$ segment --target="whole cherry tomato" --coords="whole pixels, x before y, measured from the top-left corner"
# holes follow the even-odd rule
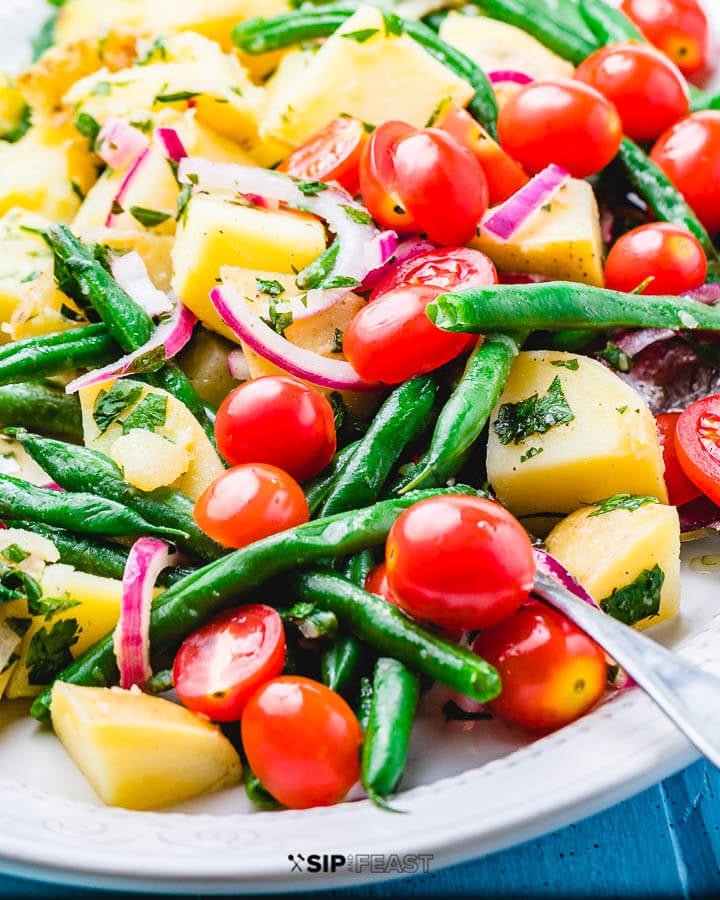
[[[604,651],[581,630],[560,613],[535,600],[531,600],[505,620],[482,631],[473,645],[474,652],[497,668],[501,678],[502,688],[498,697],[488,703],[489,710],[497,717],[525,728],[537,731],[550,731],[569,723],[587,711],[603,694],[607,680],[607,663]]]
[[[263,785],[276,799],[289,808],[298,809],[329,805],[340,802],[360,776],[359,753],[363,737],[362,730],[353,712],[344,699],[323,684],[301,676],[283,676],[266,683],[255,692],[245,708],[241,722],[242,742],[250,766]]]
[[[720,504],[720,395],[714,395],[699,400],[691,404],[677,419],[675,434],[675,446],[678,460],[688,478],[707,496],[716,504]]]
[[[282,620],[275,609],[262,605],[248,605],[222,613],[191,634],[182,644],[174,660],[173,671],[174,687],[182,703],[187,707],[215,721],[226,722],[239,720],[247,702],[260,685],[281,674],[285,661],[285,638]]]
[[[382,598],[395,605],[398,604],[390,588],[388,579],[386,562],[382,562],[371,569],[368,573],[365,580],[365,590]]]
[[[687,78],[699,73],[708,66],[711,56],[711,31],[707,16],[698,0],[622,0],[621,8],[648,40],[669,57]]]
[[[534,582],[535,560],[529,537],[514,517],[496,502],[469,496],[440,496],[420,501],[403,512],[393,525],[386,542],[386,559],[389,586],[400,607],[417,619],[429,621],[444,628],[470,630],[494,624],[511,614],[526,600]]]
[[[575,78],[593,87],[615,105],[622,121],[624,131],[629,137],[641,142],[654,140],[665,130],[689,112],[690,98],[685,78],[679,70],[667,57],[651,46],[635,42],[628,42],[609,45],[595,52],[577,68]]]
[[[575,177],[584,178],[604,168],[616,155],[622,139],[622,124],[616,108],[596,90],[581,82],[570,79],[536,80],[520,88],[501,110],[498,119],[498,131],[501,146],[531,174],[536,174],[552,162],[565,168]]]
[[[720,230],[720,111],[709,110],[691,114],[674,125],[662,134],[652,149],[650,156],[660,167],[683,195],[711,235]]]
[[[472,152],[445,131],[433,128],[417,130],[403,122],[389,121],[379,126],[373,133],[363,153],[360,165],[360,190],[366,206],[375,219],[384,226],[402,232],[420,231],[439,244],[462,244],[471,240],[488,205],[487,183],[482,169]]]
[[[307,502],[301,487],[290,475],[276,467],[264,464],[247,464],[234,467],[218,477],[197,500],[194,509],[194,518],[201,529],[224,547],[238,549],[265,537],[308,521],[309,515]]]
[[[676,506],[680,506],[698,497],[702,492],[686,475],[678,459],[675,438],[677,423],[680,416],[679,412],[662,413],[655,416],[656,428],[660,444],[662,449],[665,468],[664,477],[668,491],[670,503]]]
[[[299,481],[303,481],[319,473],[331,460],[336,448],[336,434],[332,407],[323,395],[303,382],[289,376],[276,375],[253,379],[237,387],[225,398],[218,411],[215,424],[215,435],[218,449],[225,460],[232,465],[247,463],[267,463],[283,469]]]
[[[605,276],[607,287],[619,291],[633,291],[647,279],[652,278],[640,293],[647,294],[679,294],[704,284],[707,272],[707,259],[699,242],[686,228],[668,223],[650,223],[631,230],[620,237],[611,248],[606,261]]]
[[[303,179],[321,181],[336,181],[353,194],[357,192],[359,181],[359,163],[368,135],[363,122],[350,116],[344,116],[334,120],[309,139],[291,154],[278,168],[291,175]]]

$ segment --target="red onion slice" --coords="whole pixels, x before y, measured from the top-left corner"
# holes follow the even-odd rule
[[[111,209],[108,214],[105,222],[105,226],[110,228],[115,227],[120,214],[115,212],[116,208],[124,209],[124,205],[128,193],[139,173],[150,157],[151,150],[147,147],[135,161],[127,171],[113,200]]]
[[[150,643],[149,636],[150,614],[155,584],[161,571],[173,563],[168,544],[155,538],[143,537],[136,541],[130,550],[123,575],[120,619],[114,633],[114,650],[120,674],[120,688],[129,689],[135,686],[143,689],[152,675],[150,664]]]
[[[117,282],[136,303],[140,306],[152,317],[158,316],[172,311],[173,303],[167,295],[154,286],[142,258],[135,250],[112,259],[111,268],[113,276]]]
[[[560,188],[566,184],[571,176],[565,169],[555,164],[550,164],[504,202],[493,209],[481,224],[481,229],[503,241],[509,240],[528,220],[533,214],[537,212],[553,198]]]
[[[533,82],[533,78],[525,73],[515,70],[495,70],[488,73],[488,79],[491,84],[511,83],[519,85],[524,85]]]
[[[161,147],[167,159],[173,162],[179,162],[188,156],[188,154],[180,137],[176,129],[169,127],[159,127],[155,129],[154,135],[157,142]]]
[[[359,392],[366,392],[380,389],[379,385],[366,382],[359,376],[348,362],[325,358],[314,352],[294,345],[277,333],[261,319],[240,294],[228,285],[212,289],[210,296],[212,303],[226,325],[252,350],[289,373],[318,386],[334,390],[347,390]]]
[[[98,134],[96,143],[97,153],[104,162],[113,169],[118,170],[125,169],[133,164],[149,146],[150,142],[148,136],[121,118],[109,117]]]

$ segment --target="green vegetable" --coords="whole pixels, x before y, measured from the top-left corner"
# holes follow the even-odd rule
[[[92,415],[100,434],[104,434],[139,398],[143,390],[143,385],[126,379],[115,382],[109,391],[100,390],[96,398]]]
[[[330,647],[323,652],[321,659],[321,676],[324,684],[347,698],[354,689],[365,659],[365,655],[362,644],[353,634],[343,634],[338,636]]]
[[[80,628],[76,619],[70,618],[56,621],[49,630],[44,625],[31,637],[26,656],[26,664],[28,671],[28,680],[31,685],[47,685],[66,667],[72,662],[73,658],[70,648],[76,644],[79,638]]]
[[[131,206],[128,211],[133,218],[141,225],[145,228],[150,229],[157,227],[167,221],[171,218],[171,214],[166,212],[137,206]]]
[[[645,38],[628,17],[619,9],[611,6],[604,0],[579,0],[579,10],[587,26],[592,32],[600,47],[610,43],[633,41],[645,42]]]
[[[537,393],[517,403],[506,403],[501,406],[492,427],[503,446],[511,443],[522,445],[527,438],[536,434],[543,434],[557,425],[573,421],[575,416],[566,400],[559,377],[555,376],[546,393],[542,398]]]
[[[337,619],[333,613],[318,609],[311,603],[299,602],[290,607],[277,610],[284,622],[291,624],[298,629],[303,638],[310,640],[316,640],[324,638],[334,639],[337,635],[338,627]]]
[[[156,393],[147,393],[132,410],[123,423],[123,433],[127,434],[130,430],[135,429],[154,431],[165,424],[167,416],[167,397]]]
[[[358,705],[356,711],[358,720],[364,733],[366,734],[369,726],[372,709],[373,697],[373,683],[371,677],[363,676],[360,682]]]
[[[359,442],[355,442],[336,452],[332,460],[325,470],[304,486],[305,493],[311,517],[316,513],[330,492],[337,477],[357,449]]]
[[[15,341],[0,347],[0,385],[50,377],[78,368],[93,368],[110,363],[118,355],[117,346],[103,324],[91,324],[57,333]]]
[[[0,427],[17,425],[21,423],[27,427],[41,430],[44,432],[78,439],[82,438],[82,426],[80,405],[77,396],[67,395],[62,389],[48,383],[40,382],[23,382],[7,386],[0,386]]]
[[[606,499],[593,504],[593,510],[589,514],[590,517],[599,516],[617,509],[622,509],[630,511],[634,511],[644,505],[649,504],[658,503],[657,498],[648,496],[641,496],[626,494],[617,494]]]
[[[601,600],[599,604],[602,610],[627,625],[632,625],[648,617],[657,615],[660,607],[661,591],[666,576],[657,564],[653,568],[644,570],[629,584],[619,589],[615,589],[607,598]]]

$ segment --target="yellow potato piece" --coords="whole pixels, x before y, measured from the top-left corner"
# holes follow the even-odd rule
[[[188,710],[167,700],[133,691],[80,686],[56,682],[52,694],[52,721],[55,732],[74,762],[87,778],[102,801],[108,805],[138,810],[154,809],[184,801],[198,795],[237,784],[240,780],[242,768],[238,754],[219,728]]]
[[[112,445],[110,453],[112,459],[120,466],[126,480],[141,490],[148,491],[171,484],[183,476],[189,469],[192,458],[192,431],[188,428],[172,442],[161,435],[142,429],[131,429],[116,439]]]
[[[657,614],[642,619],[633,626],[641,629],[668,619],[679,611],[680,597],[680,534],[677,508],[657,503],[647,503],[633,510],[619,508],[599,514],[597,506],[577,510],[554,528],[545,540],[547,548],[577,579],[598,603],[611,597],[613,593],[633,583],[638,576],[658,565],[664,577]]]
[[[25,110],[25,102],[22,93],[15,82],[6,74],[0,72],[0,136],[4,137],[14,131],[21,123]]]
[[[89,227],[78,228],[75,223],[72,228],[82,240],[90,243],[94,242],[113,250],[122,253],[133,250],[140,255],[155,286],[162,291],[169,291],[172,272],[171,253],[173,242],[173,236],[158,234],[153,231],[132,229]]]

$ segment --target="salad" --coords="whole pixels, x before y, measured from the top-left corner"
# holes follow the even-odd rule
[[[395,809],[418,703],[437,696],[437,721],[496,719],[536,736],[561,728],[632,683],[603,650],[552,606],[539,571],[630,627],[644,628],[676,616],[681,606],[679,545],[720,523],[719,262],[713,237],[720,229],[720,99],[701,87],[713,62],[707,18],[696,1],[644,2],[485,0],[476,4],[223,2],[164,5],[123,0],[102,8],[93,0],[65,0],[37,39],[35,61],[0,90],[0,319],[0,417],[5,428],[0,502],[0,703],[33,699],[28,712],[54,732],[105,804],[153,809],[241,782],[259,808],[305,808],[340,803],[357,784],[380,807]]]

